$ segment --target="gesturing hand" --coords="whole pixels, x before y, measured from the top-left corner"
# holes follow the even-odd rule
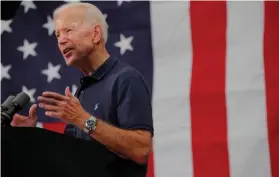
[[[11,123],[11,126],[16,127],[36,127],[37,121],[37,116],[36,114],[37,110],[37,106],[38,105],[34,104],[30,107],[29,111],[29,115],[28,116],[24,116],[19,114],[15,114],[13,117],[13,119]]]
[[[77,124],[86,119],[90,117],[90,114],[85,111],[82,107],[79,101],[76,97],[72,95],[68,87],[66,87],[65,91],[65,95],[63,95],[53,92],[43,92],[42,96],[39,96],[38,99],[39,103],[39,107],[44,109],[46,110],[45,114],[50,117],[54,117],[71,124]]]

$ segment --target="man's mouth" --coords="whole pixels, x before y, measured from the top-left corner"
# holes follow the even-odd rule
[[[74,48],[65,48],[63,51],[64,56],[66,54]]]

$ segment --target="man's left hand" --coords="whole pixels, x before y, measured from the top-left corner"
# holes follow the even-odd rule
[[[39,103],[39,107],[44,109],[46,110],[45,114],[50,117],[54,117],[71,124],[78,124],[82,121],[90,117],[90,114],[84,110],[79,101],[75,96],[73,96],[68,87],[65,90],[65,95],[63,95],[53,92],[43,92],[42,96],[39,96],[38,99]]]

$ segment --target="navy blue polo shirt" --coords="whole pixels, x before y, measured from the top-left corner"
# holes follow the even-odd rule
[[[89,76],[85,76],[81,78],[81,83],[75,95],[78,97],[84,109],[92,115],[117,127],[124,129],[142,129],[150,131],[153,136],[153,122],[152,115],[151,96],[142,75],[134,68],[123,62],[118,59],[110,57],[92,74]],[[82,130],[72,125],[68,124],[65,129],[64,133],[75,137],[87,140],[91,140],[93,139]]]

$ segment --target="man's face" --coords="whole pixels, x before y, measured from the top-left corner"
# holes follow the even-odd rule
[[[90,28],[85,21],[84,15],[85,15],[84,11],[80,8],[70,8],[62,11],[57,17],[55,21],[55,30],[59,49],[63,56],[65,60],[67,65],[70,66],[78,65],[83,62],[93,49],[93,28]]]

